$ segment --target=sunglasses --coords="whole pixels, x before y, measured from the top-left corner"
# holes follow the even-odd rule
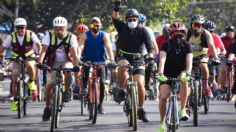
[[[16,27],[17,30],[24,29],[26,27]]]
[[[99,28],[100,26],[101,25],[91,24],[91,28]]]
[[[196,23],[192,23],[192,27],[194,28],[198,28],[202,27],[202,24]]]
[[[128,22],[132,22],[133,21],[134,22],[138,20],[135,18],[132,19],[127,19]]]
[[[54,27],[54,30],[64,30],[66,28],[64,27]]]

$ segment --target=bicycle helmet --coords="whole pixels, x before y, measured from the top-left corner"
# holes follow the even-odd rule
[[[172,24],[171,24],[168,29],[168,31],[170,35],[177,31],[182,31],[186,37],[187,31],[187,29],[184,24],[178,23],[180,22],[176,22]]]
[[[89,29],[86,25],[82,24],[81,24],[79,25],[78,25],[76,29],[77,33],[83,33],[89,30]]]
[[[27,23],[25,19],[23,18],[17,18],[16,20],[15,18],[14,25],[15,27],[20,26],[27,26]]]
[[[147,21],[147,18],[144,14],[140,14],[138,20],[139,23],[143,23]]]
[[[225,31],[235,31],[235,27],[230,25],[225,27]]]
[[[139,14],[137,10],[132,8],[130,9],[128,9],[125,13],[125,19],[133,17],[137,17],[138,19],[139,15]]]
[[[40,40],[44,39],[45,36],[44,33],[40,33],[42,32],[38,33],[37,32],[37,36]]]
[[[191,20],[191,23],[196,23],[203,24],[205,21],[205,19],[203,15],[199,14],[194,16],[193,16]]]
[[[53,22],[53,26],[62,27],[66,27],[68,23],[66,19],[66,18],[60,16],[55,18],[54,18]]]
[[[205,25],[203,25],[206,30],[211,31],[213,32],[216,28],[216,24],[212,21],[208,20],[208,21],[203,24]]]

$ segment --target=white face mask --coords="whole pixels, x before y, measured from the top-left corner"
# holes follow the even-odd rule
[[[131,21],[133,22],[128,22],[128,27],[131,29],[133,29],[137,27],[138,23],[138,21]]]

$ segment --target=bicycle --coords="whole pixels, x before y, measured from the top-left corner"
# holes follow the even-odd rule
[[[225,84],[226,90],[226,101],[228,102],[232,99],[233,95],[231,92],[231,88],[233,87],[234,78],[233,73],[233,68],[235,65],[233,61],[227,61],[226,63],[227,67],[226,78]]]
[[[100,78],[98,74],[97,73],[98,69],[106,65],[105,63],[89,62],[83,62],[82,65],[90,68],[90,72],[88,80],[88,93],[86,93],[86,95],[83,95],[82,99],[81,97],[81,111],[83,106],[87,106],[85,105],[88,104],[89,118],[89,120],[92,120],[92,124],[96,124],[97,118],[98,105],[101,103],[99,102],[100,96]],[[87,98],[86,96],[87,95]]]
[[[55,71],[56,73],[56,77],[54,81],[53,82],[53,90],[52,94],[51,111],[51,122],[50,131],[53,132],[54,128],[58,128],[59,124],[59,122],[60,112],[62,111],[64,104],[62,97],[63,89],[62,80],[63,82],[62,72],[73,72],[73,68],[64,68],[60,67],[56,68],[50,68],[50,67],[46,65],[42,65],[44,66],[40,69],[45,69],[51,71]]]
[[[120,65],[117,65],[117,67],[124,68],[128,68],[129,77],[128,82],[128,86],[125,92],[125,96],[123,109],[126,114],[127,120],[128,118],[128,123],[129,127],[133,127],[133,131],[137,131],[138,127],[138,116],[137,111],[138,97],[137,82],[134,81],[133,76],[133,72],[134,66],[141,66],[139,65],[135,65],[133,66],[129,64],[124,66]]]
[[[18,56],[20,57],[14,57],[10,58],[11,61],[13,61],[19,64],[20,64],[21,68],[21,70],[19,74],[19,79],[17,83],[17,102],[18,100],[17,108],[18,118],[21,118],[27,114],[27,104],[28,100],[31,95],[29,90],[28,87],[27,83],[28,77],[26,74],[26,70],[24,69],[26,69],[25,62],[27,60],[34,60],[34,58],[28,58],[22,57]],[[8,59],[10,59],[9,58],[5,58]]]
[[[181,81],[176,78],[172,78],[168,77],[168,81],[171,81],[171,85],[170,92],[169,102],[166,113],[165,122],[167,126],[167,132],[175,132],[178,128],[180,123],[179,122],[178,107],[177,100],[177,96],[179,89],[179,81]]]

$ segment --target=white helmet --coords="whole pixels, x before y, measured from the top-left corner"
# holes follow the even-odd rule
[[[54,18],[53,22],[53,26],[64,27],[66,27],[68,23],[67,22],[66,18],[60,16],[55,18]]]
[[[17,18],[16,20],[15,18],[14,25],[15,27],[20,26],[27,26],[27,23],[25,19],[23,18]]]

